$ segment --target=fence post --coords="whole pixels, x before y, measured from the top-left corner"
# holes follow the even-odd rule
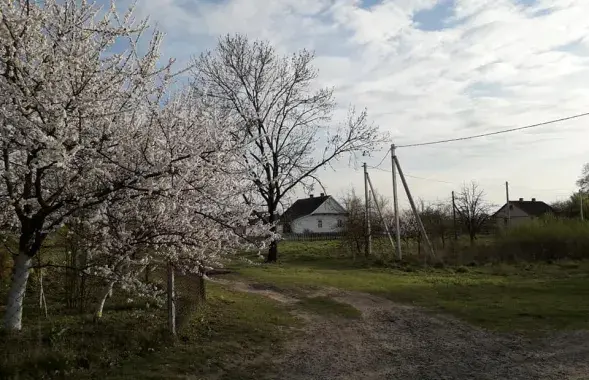
[[[175,292],[175,278],[174,267],[173,263],[169,260],[167,271],[167,299],[168,319],[168,323],[169,331],[172,336],[176,336],[176,315]]]

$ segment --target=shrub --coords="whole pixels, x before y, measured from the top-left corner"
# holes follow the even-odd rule
[[[589,258],[589,223],[580,220],[560,219],[552,217],[533,221],[505,230],[499,234],[494,249],[498,259],[502,261],[551,261],[565,259],[580,259]]]

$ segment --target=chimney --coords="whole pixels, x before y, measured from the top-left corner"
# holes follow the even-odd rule
[[[532,201],[535,202],[536,202],[536,198],[532,198]]]
[[[324,193],[320,193],[320,196],[323,197],[326,195]]]
[[[522,202],[525,200],[523,198],[519,198],[519,201]]]
[[[309,194],[309,197],[312,198],[315,196],[313,194]]]

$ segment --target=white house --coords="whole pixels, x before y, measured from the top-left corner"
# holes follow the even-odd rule
[[[335,233],[343,230],[347,217],[347,212],[333,197],[321,193],[320,197],[315,197],[311,194],[309,198],[301,199],[298,200],[286,210],[281,219],[281,223],[283,226],[283,232],[299,234],[308,233]]]
[[[508,225],[508,224],[512,226],[527,222],[535,218],[537,218],[550,213],[555,213],[551,206],[542,201],[538,201],[534,198],[529,201],[525,201],[522,197],[517,201],[509,201],[509,206],[506,204],[501,207],[493,216],[498,227],[500,228]],[[509,213],[507,212],[508,208],[509,207]]]

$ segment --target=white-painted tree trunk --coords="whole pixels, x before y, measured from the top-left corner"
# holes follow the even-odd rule
[[[114,282],[110,282],[106,288],[97,306],[97,308],[94,316],[95,320],[102,318],[103,310],[106,301],[112,293],[114,285]]]
[[[21,330],[22,326],[23,303],[31,264],[31,257],[21,252],[16,257],[14,260],[14,265],[12,277],[11,287],[8,294],[7,306],[4,318],[4,325],[5,329],[15,331]]]

